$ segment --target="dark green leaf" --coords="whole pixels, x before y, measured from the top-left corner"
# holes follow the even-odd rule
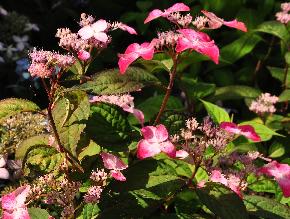
[[[280,95],[279,98],[279,102],[283,102],[288,101],[290,100],[290,89],[288,89],[284,90]]]
[[[259,27],[255,31],[262,32],[274,35],[274,36],[278,37],[286,42],[289,38],[289,33],[285,25],[277,21],[267,21],[258,26]]]
[[[88,203],[90,204],[86,204],[83,209],[82,215],[83,219],[93,219],[97,218],[98,214],[100,210],[97,204]]]

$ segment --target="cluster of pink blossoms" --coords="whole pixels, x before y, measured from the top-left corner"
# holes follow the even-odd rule
[[[75,60],[74,56],[68,55],[62,55],[56,52],[47,51],[41,50],[37,50],[34,48],[29,54],[30,58],[32,62],[28,70],[32,77],[37,77],[46,78],[50,77],[54,74],[58,73],[59,69],[65,70],[66,69],[70,66],[74,64]]]
[[[275,104],[279,101],[279,98],[276,96],[272,95],[268,93],[264,93],[260,95],[256,100],[252,102],[249,108],[252,111],[258,114],[271,113],[277,112],[276,111],[276,109],[274,105]]]
[[[181,15],[180,12],[185,12],[190,11],[190,8],[186,5],[182,3],[177,3],[163,11],[156,9],[150,12],[144,23],[147,23],[159,17],[163,17],[176,24],[177,28],[176,30],[168,31],[158,34],[158,38],[154,38],[151,42],[145,42],[141,44],[134,43],[128,46],[124,54],[119,54],[119,61],[118,63],[121,73],[124,74],[129,65],[140,57],[146,60],[152,60],[154,53],[155,53],[163,49],[167,49],[172,50],[178,54],[186,50],[193,50],[206,56],[207,56],[217,64],[219,60],[219,50],[214,41],[206,34],[199,31],[203,29],[216,29],[224,25],[244,31],[247,31],[245,24],[236,20],[230,21],[225,21],[214,14],[203,10],[202,13],[206,16],[198,16],[192,23],[192,18],[190,14],[185,15]],[[189,28],[190,23],[194,26],[196,30]]]
[[[281,6],[282,11],[276,13],[276,17],[277,21],[281,22],[279,23],[287,24],[290,20],[290,13],[289,15],[290,7],[290,3],[284,2],[286,3],[282,3]]]

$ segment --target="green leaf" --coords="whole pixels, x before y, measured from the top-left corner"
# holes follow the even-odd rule
[[[275,141],[271,144],[271,145],[269,149],[268,156],[272,158],[277,158],[283,156],[285,153],[285,148],[282,143]]]
[[[28,100],[12,98],[8,98],[10,99],[5,99],[0,101],[0,122],[4,120],[8,117],[24,111],[39,111],[40,109],[36,104]]]
[[[278,37],[286,42],[289,38],[289,34],[285,25],[277,21],[267,21],[258,26],[258,29],[257,27],[256,31],[270,34],[275,36]]]
[[[246,86],[238,85],[233,85],[229,86],[216,88],[215,94],[211,97],[210,98],[209,97],[210,101],[214,101],[221,100],[221,101],[226,100],[230,100],[248,98],[254,98],[258,97],[261,93],[260,91],[254,88]]]
[[[290,64],[290,52],[286,52],[285,56],[285,60],[288,65]]]
[[[157,113],[159,112],[164,96],[162,95],[158,95],[149,98],[145,100],[140,104],[137,106],[135,107],[138,109],[142,111],[144,115],[145,119],[144,118],[145,122],[147,122],[154,118]],[[178,98],[171,96],[170,96],[167,103],[165,111],[166,110],[179,110],[183,108],[182,102]],[[139,123],[131,114],[128,119],[131,124],[137,124]]]
[[[23,161],[24,165],[24,171],[25,175],[28,175],[32,177],[37,176],[42,174],[46,174],[52,172],[57,172],[60,165],[63,162],[64,158],[63,154],[58,153],[55,148],[48,146],[35,146],[28,151]]]
[[[245,195],[244,198],[244,203],[249,213],[249,214],[264,218],[271,219],[283,219],[290,218],[290,211],[289,207],[286,206],[279,203],[272,199],[270,199],[263,197],[254,195],[250,196],[251,195]]]
[[[256,192],[263,192],[275,194],[277,190],[277,185],[275,181],[269,179],[257,180],[256,177],[252,176],[249,176],[247,181],[249,185],[248,188]]]
[[[82,214],[83,218],[84,219],[93,219],[97,218],[98,214],[100,210],[97,204],[96,204],[88,203],[90,204],[86,204],[83,208]]]
[[[180,129],[184,127],[186,118],[183,114],[178,114],[170,112],[164,112],[160,120],[160,123],[165,125],[167,129],[170,134],[175,134],[180,131]]]
[[[199,196],[201,202],[208,207],[210,211],[211,211],[216,215],[224,219],[245,219],[249,218],[245,207],[241,198],[236,194],[228,188],[221,184],[217,183],[207,183],[205,187],[196,190],[197,195]]]
[[[86,120],[88,119],[90,111],[90,106],[88,98],[86,93],[82,91],[77,91],[73,91],[67,92],[55,102],[52,112],[53,117],[56,127],[58,133],[62,144],[67,150],[69,152],[74,156],[76,156],[76,148],[81,136],[81,134],[86,126]]]
[[[270,72],[272,76],[273,77],[278,80],[282,83],[284,83],[285,71],[285,69],[281,68],[273,67],[269,67],[269,66],[267,67]],[[290,74],[287,74],[287,82],[289,85],[290,81]]]
[[[30,208],[28,208],[28,212],[31,219],[48,219],[50,215],[49,214],[45,209],[38,208],[32,207]]]
[[[250,53],[255,47],[257,43],[261,41],[261,37],[258,36],[254,34],[248,33],[249,34],[244,34],[241,38],[231,43],[224,47],[220,50],[221,57],[220,60],[226,64],[231,64],[235,62],[246,55]]]
[[[42,135],[34,136],[33,137],[23,140],[16,150],[15,155],[15,159],[18,160],[23,160],[26,154],[29,150],[31,148],[35,146],[40,145],[47,146],[49,141],[49,135],[44,135],[46,134]]]
[[[83,90],[93,94],[100,95],[113,94],[117,94],[126,93],[139,90],[145,86],[159,84],[159,80],[155,76],[143,69],[135,67],[130,67],[123,76],[121,75],[118,69],[106,70],[96,74],[91,78],[91,80],[83,84],[73,87],[74,88]]]
[[[284,136],[278,133],[277,133],[271,129],[264,125],[260,123],[258,123],[254,121],[246,121],[239,124],[240,125],[250,125],[254,128],[256,133],[260,136],[262,142],[263,141],[267,141],[271,139],[273,135],[279,136],[283,137]]]
[[[279,98],[279,102],[283,102],[288,101],[290,100],[290,89],[288,89],[284,90],[280,95]]]
[[[208,102],[201,100],[201,101],[204,105],[209,115],[210,115],[214,122],[218,124],[224,121],[229,122],[230,120],[230,118],[227,112],[222,108],[216,105],[209,102]]]
[[[98,144],[102,146],[108,146],[113,147],[110,149],[116,150],[120,150],[120,146],[126,142],[128,138],[129,130],[129,124],[126,118],[125,114],[119,107],[107,104],[102,103],[98,103],[91,106],[91,114],[88,121],[87,126],[86,132],[88,132],[91,138]]]
[[[95,141],[90,140],[89,145],[87,147],[83,148],[83,150],[79,153],[78,158],[80,161],[86,156],[93,156],[99,154],[101,150],[100,146],[94,142]]]

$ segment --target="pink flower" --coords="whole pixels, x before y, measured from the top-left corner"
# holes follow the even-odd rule
[[[82,61],[87,61],[90,57],[90,53],[84,50],[80,50],[77,55],[78,55],[78,58]]]
[[[202,54],[207,56],[211,59],[217,64],[218,64],[219,60],[219,50],[214,41],[210,39],[210,38],[207,34],[190,29],[181,29],[177,31],[183,35],[178,39],[176,48],[176,52],[180,53],[181,52],[188,49],[192,49]]]
[[[179,150],[177,151],[176,152],[176,157],[180,159],[184,159],[189,156],[189,153],[187,151],[183,150]]]
[[[175,4],[169,8],[163,11],[159,10],[160,9],[155,9],[149,13],[148,17],[146,18],[144,22],[145,24],[159,17],[166,17],[172,13],[176,12],[185,11],[190,11],[190,8],[186,5],[182,3],[177,3]]]
[[[7,163],[7,156],[5,155],[0,155],[0,179],[9,179],[9,173],[8,171],[5,167]]]
[[[106,21],[101,19],[92,24],[82,27],[78,32],[82,39],[87,40],[93,37],[94,38],[104,43],[105,43],[108,41],[108,37],[105,31],[108,27],[108,25]]]
[[[242,135],[251,140],[257,142],[261,141],[261,140],[260,136],[256,133],[253,127],[249,125],[243,125],[239,126],[234,123],[230,122],[222,122],[219,127],[231,133],[239,135]]]
[[[222,19],[216,16],[214,13],[206,11],[207,10],[202,10],[201,12],[209,19],[208,24],[210,29],[215,29],[219,28],[223,25],[225,25],[229,27],[235,28],[245,32],[247,32],[247,28],[243,22],[240,22],[235,19],[236,20],[229,21],[225,21]]]
[[[104,165],[104,167],[110,170],[111,176],[117,180],[122,181],[126,181],[126,179],[124,175],[119,171],[127,168],[128,166],[122,160],[115,156],[109,153],[103,152],[99,155],[101,155]]]
[[[144,139],[140,140],[137,146],[137,155],[139,159],[142,159],[154,156],[162,152],[166,153],[168,156],[174,158],[176,155],[176,151],[175,147],[168,139],[168,133],[166,127],[163,125],[157,125],[156,127],[152,126],[147,126],[142,128],[141,131],[144,137]]]
[[[2,203],[3,214],[2,217],[4,219],[14,219],[18,218],[25,219],[30,219],[25,202],[27,196],[30,191],[30,186],[23,186],[18,188],[14,191],[8,194],[3,196],[1,201]]]
[[[260,167],[259,172],[269,176],[273,176],[281,188],[283,193],[285,197],[290,197],[290,166],[287,164],[281,164],[276,161],[272,161],[261,168]]]
[[[137,35],[137,33],[134,28],[131,27],[125,24],[121,23],[118,25],[119,29],[120,29],[124,31],[127,31],[128,33]]]
[[[134,43],[128,46],[124,54],[119,54],[119,58],[120,58],[118,63],[120,70],[121,74],[124,74],[130,64],[135,61],[135,60],[141,56],[142,58],[146,60],[150,60],[153,58],[154,52],[154,48],[153,43],[151,43],[145,42],[140,45],[136,43]]]

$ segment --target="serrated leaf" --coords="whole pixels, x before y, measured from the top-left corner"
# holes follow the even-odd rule
[[[16,150],[15,155],[15,159],[18,160],[23,160],[23,159],[30,148],[35,146],[38,145],[42,145],[47,146],[49,141],[49,135],[44,135],[46,134],[42,135],[34,136],[33,137],[23,140]]]
[[[287,89],[283,91],[279,96],[279,102],[283,102],[288,101],[290,100],[290,89]]]
[[[96,95],[117,94],[126,93],[139,90],[145,86],[150,85],[159,84],[159,80],[153,75],[147,71],[141,68],[134,67],[130,67],[123,76],[121,75],[118,69],[106,70],[96,74],[91,78],[91,80],[83,84],[73,87],[74,88],[83,90]]]
[[[40,109],[36,104],[28,100],[12,98],[8,98],[10,99],[5,99],[0,101],[0,122],[4,120],[8,117],[11,116],[12,116],[20,112],[27,111],[39,111]]]
[[[285,25],[277,21],[267,21],[258,26],[257,30],[255,31],[262,32],[274,35],[274,36],[278,37],[286,42],[289,38],[289,34]]]
[[[96,204],[88,203],[90,204],[86,204],[83,208],[82,214],[83,218],[84,219],[93,219],[97,218],[98,214],[100,210],[97,204]]]
[[[170,134],[175,134],[180,131],[180,129],[184,127],[186,118],[183,114],[178,114],[170,112],[165,112],[162,116],[160,120],[160,123],[165,125],[167,129]]]
[[[268,156],[271,158],[277,158],[283,156],[285,153],[285,148],[283,144],[279,142],[275,141],[271,144],[271,145],[269,149]]]
[[[28,212],[31,219],[48,219],[50,215],[49,214],[45,209],[30,207],[32,208],[28,208]]]
[[[290,218],[290,211],[289,207],[286,206],[279,203],[272,199],[270,199],[263,197],[254,195],[250,196],[251,195],[245,195],[244,198],[244,203],[249,213],[249,214],[264,218],[271,219],[283,219]]]
[[[241,198],[236,194],[228,188],[221,184],[217,183],[207,183],[205,187],[196,190],[197,195],[199,196],[201,202],[208,207],[210,211],[212,211],[215,215],[220,217],[224,219],[245,219],[249,218],[245,207]]]
[[[76,148],[79,141],[82,133],[86,125],[86,120],[88,119],[90,111],[90,106],[88,98],[86,93],[82,91],[77,91],[73,91],[67,92],[55,102],[52,112],[54,120],[62,145],[74,156],[76,156]]]
[[[120,144],[126,142],[128,137],[129,129],[128,130],[129,125],[125,114],[119,107],[103,103],[99,103],[91,106],[91,114],[87,124],[87,128],[86,130],[94,141],[98,144],[102,146],[112,146],[111,150],[112,149],[117,150],[121,150]]]
[[[203,100],[200,101],[204,104],[204,105],[209,115],[210,115],[214,122],[218,124],[225,121],[228,122],[230,121],[230,118],[227,112],[222,108],[216,105],[209,102],[207,102]]]
[[[238,85],[232,85],[230,86],[216,88],[215,94],[212,97],[208,98],[212,101],[222,100],[226,100],[241,99],[246,98],[254,98],[258,97],[261,93],[260,91],[254,88],[246,86]]]
[[[63,154],[58,153],[55,148],[48,146],[36,146],[32,148],[27,152],[23,162],[24,164],[24,171],[25,175],[33,176],[41,174],[46,174],[55,171],[57,171],[64,158]]]
[[[256,192],[263,192],[275,194],[277,190],[277,185],[273,180],[267,179],[263,179],[265,180],[259,180],[251,182],[252,181],[248,181],[249,185],[248,188]]]
[[[264,125],[260,123],[253,121],[246,121],[239,124],[240,125],[250,125],[254,128],[256,133],[260,136],[262,142],[263,141],[267,141],[271,139],[273,135],[279,136],[283,137],[284,136],[276,132]]]
[[[249,34],[244,34],[241,38],[227,45],[220,50],[221,57],[220,60],[226,64],[231,64],[235,62],[249,53],[254,49],[257,43],[261,41],[261,37],[251,33],[247,33]]]

